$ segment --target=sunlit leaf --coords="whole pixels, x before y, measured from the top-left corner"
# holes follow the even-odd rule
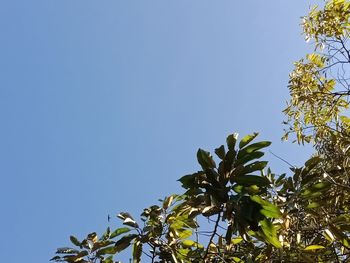
[[[260,222],[262,230],[262,231],[267,242],[268,242],[272,245],[277,248],[281,248],[282,247],[277,237],[277,233],[275,228],[274,226],[269,220],[265,219],[261,221]]]
[[[325,247],[321,245],[310,245],[306,247],[305,246],[304,250],[313,250],[324,249]]]
[[[247,135],[244,137],[242,139],[239,144],[239,147],[240,149],[244,147],[248,144],[258,136],[258,133],[254,132],[256,133],[250,134],[252,135]]]

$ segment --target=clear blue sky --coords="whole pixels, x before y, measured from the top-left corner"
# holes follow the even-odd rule
[[[52,257],[56,247],[67,245],[69,235],[74,234],[80,238],[94,230],[102,232],[107,225],[107,214],[116,215],[119,211],[127,210],[137,215],[146,207],[167,194],[180,191],[177,179],[183,175],[198,170],[194,155],[199,147],[211,150],[225,141],[226,135],[236,131],[243,135],[255,131],[261,131],[260,139],[273,140],[272,151],[295,164],[302,164],[310,151],[281,141],[283,116],[281,112],[288,98],[287,81],[293,62],[305,54],[308,48],[301,35],[300,17],[308,11],[308,1],[297,1],[169,0],[30,0],[0,1],[0,115],[1,125],[0,134],[1,210],[0,225],[2,237],[0,241],[1,261],[11,263],[27,262],[31,263],[46,262]],[[287,171],[288,167],[268,153],[266,157],[275,171]]]

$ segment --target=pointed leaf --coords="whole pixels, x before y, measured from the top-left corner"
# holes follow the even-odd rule
[[[238,136],[238,134],[236,133],[229,135],[226,140],[227,144],[229,150],[234,151]]]
[[[218,157],[222,160],[224,160],[226,155],[226,153],[224,145],[221,145],[219,148],[215,149],[215,152]]]
[[[134,220],[130,218],[126,218],[123,223],[125,225],[127,225],[132,227],[137,228],[139,227],[135,220]]]
[[[325,247],[321,245],[310,245],[304,248],[304,250],[308,251],[309,250],[313,250],[324,249]]]
[[[133,246],[133,263],[137,263],[141,262],[142,248],[142,243],[140,241],[136,241]]]
[[[73,248],[67,247],[61,247],[63,248],[58,248],[56,252],[56,254],[75,254],[79,252],[79,251]]]
[[[245,175],[243,176],[238,176],[232,177],[231,182],[236,182],[237,184],[246,186],[255,185],[263,187],[264,186],[268,186],[270,183],[268,179],[267,178],[255,175]]]
[[[264,169],[268,163],[269,162],[263,161],[256,161],[256,162],[249,164],[245,166],[241,169],[238,170],[237,173],[234,173],[238,176],[239,176],[251,173],[256,171],[260,171]]]
[[[261,158],[264,154],[264,152],[256,151],[254,152],[253,152],[248,155],[243,156],[235,162],[235,166],[242,165],[240,164],[245,164],[253,160]]]
[[[259,150],[263,148],[268,147],[272,143],[268,141],[262,141],[260,142],[249,145],[246,147],[241,149],[238,153],[238,154],[237,158],[239,159],[245,156],[246,155]]]
[[[269,220],[265,219],[261,221],[260,222],[262,231],[267,242],[276,247],[276,248],[280,248],[282,247],[277,237],[277,233],[275,228],[274,226]]]
[[[248,144],[258,136],[258,133],[254,132],[256,133],[250,134],[252,135],[247,135],[244,137],[242,139],[239,144],[239,148],[241,149],[242,148]]]
[[[77,246],[81,246],[81,244],[78,239],[74,236],[70,236],[70,239],[73,244]]]
[[[119,252],[123,250],[129,246],[132,240],[136,238],[138,236],[135,234],[130,234],[132,235],[128,235],[123,237],[119,240],[116,242],[115,247],[117,252]]]
[[[97,251],[96,255],[99,256],[108,254],[112,254],[113,255],[117,253],[118,252],[116,247],[114,246],[110,246],[105,248],[98,250],[100,251]]]
[[[205,151],[201,149],[199,149],[197,153],[197,157],[199,164],[203,167],[201,168],[206,169],[215,168],[216,166],[215,162],[209,152]]]

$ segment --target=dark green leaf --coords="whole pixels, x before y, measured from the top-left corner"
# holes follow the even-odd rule
[[[58,248],[56,252],[56,254],[74,254],[79,253],[79,251],[75,249],[67,247],[61,247],[63,248]]]
[[[236,142],[237,142],[238,134],[236,133],[229,135],[226,140],[229,151],[230,150],[234,151]]]
[[[74,236],[70,236],[70,239],[73,244],[77,246],[80,246],[81,244],[78,239]]]
[[[95,251],[103,247],[105,247],[110,245],[114,242],[113,241],[107,240],[101,240],[103,241],[99,241],[95,243],[94,244],[92,250],[93,251]]]
[[[273,204],[267,201],[262,199],[260,196],[254,195],[255,196],[250,196],[250,199],[255,202],[261,205],[262,209],[260,211],[261,214],[267,217],[274,218],[280,218],[282,215],[279,209]]]
[[[342,244],[345,247],[349,249],[350,249],[350,240],[348,236],[335,226],[331,224],[330,226],[330,230]]]
[[[237,158],[239,159],[245,156],[246,155],[259,150],[263,148],[268,147],[272,143],[268,141],[262,141],[260,142],[249,145],[246,147],[241,149],[238,153],[238,154]]]
[[[111,232],[110,231],[110,227],[107,227],[106,231],[104,232],[100,239],[103,240],[109,239],[110,237]]]
[[[189,174],[191,175],[186,175],[182,177],[177,181],[180,181],[182,183],[182,187],[186,189],[193,188],[195,186],[195,182],[196,174]]]
[[[206,169],[215,168],[216,166],[215,162],[209,152],[205,151],[201,149],[199,149],[197,153],[197,159],[199,163],[202,167],[204,169]]]
[[[264,154],[264,152],[256,151],[257,152],[253,152],[248,155],[243,156],[235,162],[235,166],[242,165],[240,164],[245,164],[253,160],[261,158]]]
[[[283,180],[286,176],[285,172],[284,174],[280,175],[276,181],[275,180],[275,184],[277,187],[280,186],[283,182]]]
[[[98,250],[100,251],[97,251],[96,255],[99,256],[107,254],[113,254],[113,255],[117,253],[118,252],[116,247],[114,246],[110,246],[105,248]]]
[[[255,175],[247,175],[243,176],[236,176],[232,178],[231,182],[235,182],[240,185],[246,186],[255,185],[263,187],[261,186],[268,186],[270,183],[268,179],[267,178]]]
[[[130,234],[132,235],[128,235],[123,237],[119,240],[117,241],[115,245],[116,251],[117,252],[119,252],[123,250],[129,246],[132,240],[136,238],[138,236],[135,234]]]
[[[237,173],[234,173],[238,176],[245,175],[256,171],[260,171],[264,169],[266,166],[268,162],[264,161],[257,161],[255,162],[245,166],[241,169],[238,170]]]
[[[225,158],[226,153],[224,145],[221,145],[219,148],[215,149],[215,152],[218,157],[222,160],[226,159]]]
[[[54,257],[49,260],[51,261],[60,261],[61,257],[59,256],[54,256]]]
[[[133,263],[137,263],[141,262],[142,248],[142,243],[140,241],[136,241],[133,246]]]

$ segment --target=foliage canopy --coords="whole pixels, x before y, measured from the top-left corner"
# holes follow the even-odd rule
[[[348,262],[350,258],[350,178],[349,174],[350,120],[347,112],[350,92],[349,79],[350,51],[347,46],[350,32],[350,2],[343,0],[330,0],[322,8],[314,7],[303,19],[302,26],[307,41],[311,41],[315,48],[313,53],[296,62],[289,81],[290,100],[285,110],[287,126],[284,139],[294,135],[297,143],[313,143],[315,150],[314,155],[301,167],[291,167],[287,174],[274,174],[267,166],[269,162],[261,160],[264,155],[264,149],[271,144],[267,141],[256,141],[257,132],[239,139],[237,134],[230,134],[225,143],[214,150],[216,157],[201,148],[196,154],[201,170],[178,179],[185,191],[181,194],[170,195],[157,204],[144,209],[139,221],[127,212],[118,213],[118,217],[124,225],[116,229],[107,228],[104,234],[99,237],[95,232],[88,234],[82,241],[71,235],[70,239],[75,248],[67,247],[59,248],[51,261],[86,263],[115,263],[119,252],[131,248],[133,262],[232,262]]]

